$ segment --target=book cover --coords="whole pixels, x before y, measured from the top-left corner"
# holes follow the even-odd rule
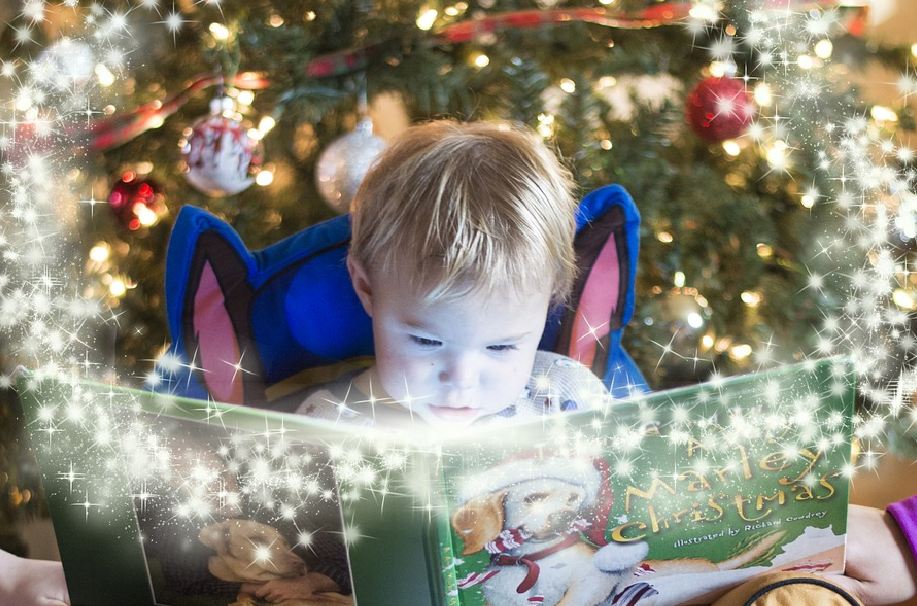
[[[658,394],[550,423],[536,423],[481,437],[476,443],[454,448],[444,460],[442,498],[449,515],[450,534],[445,543],[454,560],[457,591],[454,602],[463,606],[514,604],[701,604],[754,575],[769,571],[843,572],[852,430],[853,383],[844,362],[838,359],[790,366],[770,372]]]
[[[344,604],[376,605],[575,604],[692,604],[768,569],[839,572],[843,567],[853,395],[847,364],[837,359],[790,366],[753,375],[610,403],[601,409],[442,436],[355,429],[302,417],[83,382],[43,381],[35,375],[21,379],[20,387],[32,445],[39,462],[74,606],[120,604],[186,606],[294,604],[301,606]]]

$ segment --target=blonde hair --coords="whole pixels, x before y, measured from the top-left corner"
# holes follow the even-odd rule
[[[474,293],[490,294],[509,285],[517,295],[523,295],[549,280],[553,303],[565,302],[576,274],[574,246],[576,203],[572,195],[573,181],[569,171],[534,133],[522,126],[500,123],[461,123],[443,120],[412,127],[381,155],[362,183],[352,205],[352,240],[349,254],[366,268],[371,277],[394,275],[406,276],[412,289],[428,301],[457,298]]]

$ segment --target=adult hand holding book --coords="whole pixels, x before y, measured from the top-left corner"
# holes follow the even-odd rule
[[[70,602],[61,562],[24,559],[0,550],[0,606],[69,606]]]
[[[850,504],[848,516],[847,558],[845,574],[835,576],[832,580],[859,599],[867,606],[881,606],[913,602],[917,596],[917,564],[909,552],[908,544],[898,525],[888,512],[880,509]],[[917,500],[917,494],[908,500]]]

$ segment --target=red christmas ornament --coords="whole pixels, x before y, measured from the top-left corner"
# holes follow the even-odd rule
[[[688,95],[685,109],[686,119],[694,131],[700,138],[713,143],[717,143],[740,136],[756,114],[756,109],[741,80],[722,77],[708,77],[700,82]]]
[[[185,176],[194,187],[207,195],[216,197],[236,194],[250,186],[263,161],[263,149],[259,141],[248,136],[249,125],[241,120],[221,114],[221,99],[215,99],[211,106],[211,114],[200,118],[188,129],[179,144],[185,164]]]
[[[112,187],[107,199],[110,208],[123,225],[133,231],[156,224],[166,211],[163,192],[155,181],[138,178],[133,171],[125,171],[122,176]]]

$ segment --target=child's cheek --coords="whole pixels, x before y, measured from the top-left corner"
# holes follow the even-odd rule
[[[431,388],[430,377],[434,374],[435,366],[426,360],[418,360],[412,355],[390,355],[386,361],[386,374],[384,378],[386,390],[391,396],[397,399],[404,399],[408,391],[414,396],[425,393]]]

